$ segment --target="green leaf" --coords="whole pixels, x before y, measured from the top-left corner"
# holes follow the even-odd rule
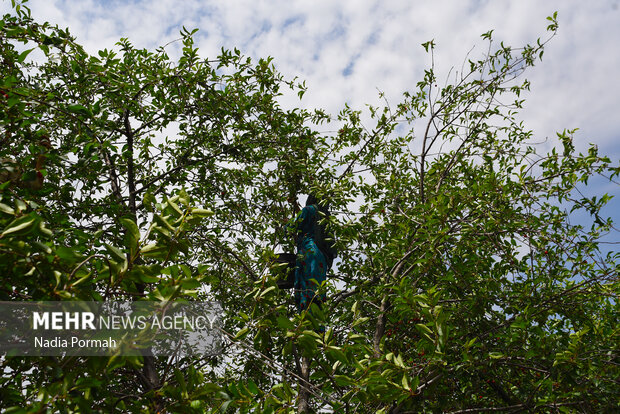
[[[36,218],[29,215],[18,218],[8,225],[0,235],[0,238],[4,237],[8,235],[22,235],[26,234],[32,230],[37,222]]]
[[[268,293],[276,289],[276,286],[271,286],[264,290],[263,290],[259,296],[259,297],[263,297],[264,296]]]
[[[144,193],[143,202],[144,206],[146,210],[150,212],[154,211],[154,205],[157,202],[155,197],[151,192],[147,191]]]
[[[345,375],[335,375],[334,378],[336,383],[341,386],[347,386],[356,385],[356,381],[352,379]]]
[[[212,210],[208,209],[199,208],[195,208],[191,210],[191,214],[196,216],[203,217],[208,217],[213,215],[214,213]]]
[[[51,248],[47,245],[43,243],[38,241],[34,241],[33,244],[37,249],[47,254],[51,254],[53,252]]]
[[[249,331],[249,329],[250,328],[246,327],[238,331],[234,338],[237,340],[242,339],[246,336]]]
[[[433,331],[427,326],[424,324],[416,324],[415,326],[422,332],[427,334],[429,335],[433,335]]]
[[[39,222],[38,228],[39,234],[42,234],[43,236],[50,237],[53,235],[53,232],[45,226],[45,224],[41,219]]]
[[[168,205],[177,215],[179,217],[183,216],[183,212],[177,204],[170,199],[167,199],[166,202]]]
[[[188,289],[190,290],[199,288],[202,284],[197,280],[192,278],[188,279],[182,279],[181,285],[184,289]]]
[[[68,104],[67,109],[69,112],[76,113],[88,116],[88,117],[92,117],[92,113],[89,109],[82,105],[76,104],[72,104],[74,105],[69,105]]]
[[[130,249],[131,255],[133,256],[137,249],[141,235],[139,229],[133,220],[126,218],[121,218],[120,220],[121,224],[125,227],[126,231],[124,237],[124,246]]]
[[[140,272],[138,275],[139,280],[144,283],[156,283],[160,281],[161,280],[159,277],[148,275],[143,272]]]
[[[248,382],[248,389],[251,393],[255,395],[259,394],[259,390],[257,386],[252,379],[249,379]]]
[[[119,262],[123,262],[127,260],[126,256],[121,250],[116,247],[109,244],[103,244],[106,249],[115,260]]]
[[[402,358],[402,354],[400,354],[394,358],[394,364],[402,368],[405,368],[405,366],[404,362]]]
[[[33,48],[29,49],[24,51],[25,52],[20,53],[18,57],[17,58],[17,62],[19,63],[23,63],[26,58],[31,51],[35,49]]]
[[[156,222],[162,226],[167,230],[173,233],[175,232],[175,228],[162,216],[155,213],[153,217]]]
[[[0,204],[0,211],[7,214],[11,215],[15,215],[15,213],[14,209],[5,204],[1,203]]]
[[[405,390],[409,390],[411,389],[408,381],[407,376],[408,375],[404,374],[401,382],[402,386]]]
[[[55,253],[58,257],[65,261],[69,264],[75,264],[81,257],[81,255],[80,255],[74,251],[74,249],[64,246],[60,246],[56,249]]]
[[[294,328],[294,324],[286,317],[281,315],[276,318],[277,323],[280,328],[284,330],[291,330]]]
[[[147,254],[156,251],[162,250],[163,248],[163,246],[161,246],[157,243],[152,243],[143,247],[140,251],[143,254]]]

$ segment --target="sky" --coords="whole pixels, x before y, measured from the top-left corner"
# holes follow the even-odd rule
[[[435,66],[441,74],[459,68],[467,55],[479,59],[487,48],[480,35],[492,29],[496,40],[516,48],[548,36],[546,17],[557,11],[560,28],[555,38],[549,43],[542,61],[524,76],[532,83],[521,117],[537,139],[552,143],[557,131],[580,128],[574,136],[577,150],[585,151],[589,143],[595,144],[617,164],[620,157],[620,79],[620,0],[436,0],[432,1],[392,0],[314,0],[310,1],[294,0],[182,0],[31,0],[28,4],[35,19],[68,27],[79,43],[93,54],[104,48],[112,49],[120,37],[127,37],[134,45],[152,50],[178,38],[182,27],[199,29],[194,38],[203,58],[216,58],[221,48],[238,48],[242,53],[255,59],[272,56],[277,69],[288,79],[296,77],[307,82],[308,89],[302,101],[283,102],[292,106],[322,108],[335,116],[346,102],[354,109],[364,109],[366,104],[382,105],[377,91],[382,91],[390,105],[397,105],[406,89],[412,91],[431,61],[420,44],[433,39],[436,45]],[[620,199],[619,185],[607,183],[591,190],[614,194]],[[615,200],[608,213],[620,221],[620,200]],[[4,13],[10,9],[10,0],[0,2],[0,11]]]

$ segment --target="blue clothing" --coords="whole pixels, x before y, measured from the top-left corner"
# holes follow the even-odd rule
[[[294,287],[294,297],[299,313],[308,309],[311,303],[321,304],[325,299],[325,294],[317,295],[317,288],[325,281],[328,266],[324,255],[317,246],[314,237],[318,224],[319,214],[316,205],[311,205],[303,208],[297,217],[293,221],[290,226],[295,232],[296,236],[297,254]]]

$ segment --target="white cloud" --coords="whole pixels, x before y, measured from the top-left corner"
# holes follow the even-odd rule
[[[216,57],[221,47],[236,48],[254,58],[272,56],[277,67],[288,79],[297,76],[306,80],[310,89],[301,104],[310,107],[321,107],[336,114],[346,101],[353,107],[363,109],[365,103],[379,104],[377,88],[381,89],[392,104],[396,104],[404,90],[412,90],[430,60],[419,44],[434,38],[437,45],[435,63],[440,73],[446,74],[451,67],[459,69],[470,48],[476,44],[471,56],[478,57],[485,51],[480,34],[494,28],[495,38],[517,47],[545,35],[546,17],[558,10],[560,25],[558,36],[549,44],[542,62],[526,76],[532,81],[532,93],[528,94],[523,118],[539,137],[553,137],[558,130],[579,127],[578,146],[582,148],[589,142],[597,143],[602,151],[618,157],[620,83],[617,79],[620,66],[620,12],[617,0],[586,2],[581,0],[521,1],[445,0],[429,2],[404,0],[364,1],[298,0],[294,1],[240,0],[219,1],[199,0],[86,1],[34,0],[29,3],[36,20],[47,20],[70,28],[91,54],[102,48],[111,48],[120,37],[127,37],[138,47],[154,48],[176,38],[182,26],[200,28],[195,39],[204,57]],[[7,0],[0,6],[5,12],[11,4]]]

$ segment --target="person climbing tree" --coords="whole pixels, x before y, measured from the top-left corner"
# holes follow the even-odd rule
[[[321,223],[323,216],[329,216],[327,205],[321,205],[314,195],[308,195],[306,205],[293,221],[289,225],[295,235],[297,253],[294,286],[294,297],[297,308],[300,313],[309,308],[312,302],[320,306],[325,300],[325,293],[318,294],[317,290],[326,278],[327,272],[330,268],[337,253],[333,247],[333,239],[329,241],[324,223]]]
[[[317,292],[324,280],[325,282],[327,272],[331,267],[336,254],[333,244],[333,239],[327,231],[324,219],[329,217],[329,212],[327,204],[319,202],[315,196],[311,194],[306,201],[306,205],[297,216],[288,226],[294,234],[297,250],[294,284],[293,283],[295,304],[299,313],[309,310],[313,303],[320,307],[325,300],[325,294]],[[309,411],[309,395],[308,387],[310,375],[311,360],[307,355],[303,355],[299,367],[299,374],[300,378],[297,411],[299,413],[305,413]],[[319,326],[317,332],[325,332],[325,326]]]

